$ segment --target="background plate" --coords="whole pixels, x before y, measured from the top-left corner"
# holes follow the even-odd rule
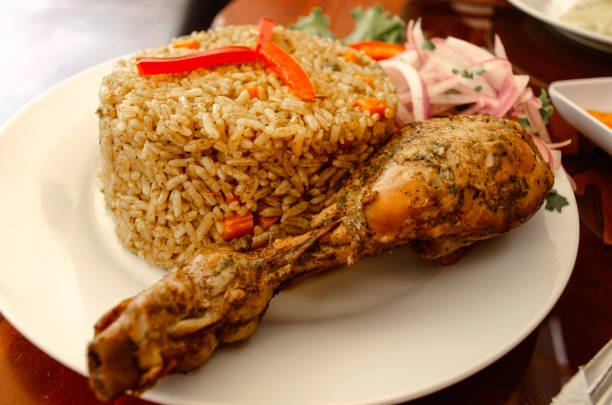
[[[582,2],[580,0],[507,0],[513,5],[531,16],[557,28],[560,32],[569,38],[584,45],[610,53],[612,53],[612,37],[571,25],[561,19],[561,16],[569,10],[575,5]]]

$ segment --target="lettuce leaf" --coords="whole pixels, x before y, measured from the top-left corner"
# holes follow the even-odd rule
[[[311,11],[309,15],[300,17],[297,22],[289,27],[290,29],[304,31],[310,34],[319,36],[319,37],[335,39],[335,35],[329,30],[330,21],[328,16],[324,14],[319,7],[314,7]]]
[[[381,5],[379,4],[367,9],[361,7],[357,7],[350,12],[350,16],[354,19],[355,27],[352,33],[342,40],[345,44],[349,44],[363,41],[372,40],[394,43],[401,43],[405,40],[406,34],[406,24],[401,18],[383,10]],[[288,27],[291,29],[304,31],[320,37],[334,39],[337,37],[329,30],[330,22],[329,17],[322,12],[321,8],[316,7],[311,10],[310,15],[299,17],[298,22]]]
[[[383,10],[380,3],[368,9],[358,7],[352,10],[350,14],[355,22],[355,28],[352,33],[342,40],[347,44],[370,40],[382,41],[392,43],[401,43],[405,39],[406,29],[406,24],[401,18]]]

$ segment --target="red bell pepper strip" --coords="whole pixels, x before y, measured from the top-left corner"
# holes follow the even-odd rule
[[[261,18],[259,22],[259,35],[258,42],[255,49],[258,52],[262,44],[266,43],[271,41],[272,33],[273,33],[274,21],[269,18]]]
[[[264,230],[266,230],[276,223],[279,219],[281,217],[277,216],[271,216],[263,217],[265,216],[260,216],[258,220],[258,225]]]
[[[225,218],[223,221],[223,232],[222,236],[223,240],[228,241],[235,238],[248,234],[252,233],[254,228],[254,218],[252,213],[249,210],[246,214],[241,216],[237,214],[229,218]]]
[[[295,59],[278,46],[271,41],[274,24],[274,20],[267,18],[262,18],[259,22],[259,37],[256,49],[262,56],[267,67],[277,74],[296,96],[308,101],[312,101],[316,99],[313,86],[307,74]]]
[[[390,58],[404,51],[405,51],[405,47],[402,45],[388,43],[380,41],[363,41],[347,45],[351,48],[362,51],[376,61]]]
[[[202,68],[211,67],[225,64],[240,63],[251,63],[260,60],[260,55],[251,48],[243,46],[228,46],[219,48],[193,52],[183,56],[173,57],[138,57],[136,64],[139,75],[169,74],[186,72]]]
[[[364,111],[368,111],[372,114],[378,113],[382,118],[387,107],[385,102],[381,100],[374,98],[360,98],[355,101],[354,105],[358,107]]]
[[[289,54],[273,42],[267,42],[261,44],[259,52],[262,56],[266,66],[279,76],[282,81],[287,85],[293,94],[306,101],[314,101],[316,98],[313,86],[308,75],[297,61]]]
[[[259,23],[260,35],[255,49],[242,46],[230,46],[194,52],[183,56],[162,58],[158,57],[138,57],[136,65],[140,75],[149,75],[181,73],[203,68],[235,63],[251,63],[262,59],[266,66],[276,73],[295,95],[307,101],[314,101],[316,98],[313,86],[307,74],[295,59],[276,44],[271,41],[274,24],[273,20],[264,17]]]

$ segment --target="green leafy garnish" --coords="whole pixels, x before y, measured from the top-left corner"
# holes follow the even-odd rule
[[[406,24],[401,18],[383,10],[381,5],[379,4],[367,9],[361,7],[357,7],[350,12],[350,16],[354,19],[355,27],[352,33],[342,40],[345,44],[349,44],[371,40],[392,43],[402,43],[406,37]],[[313,8],[308,16],[300,17],[297,22],[289,27],[291,29],[304,31],[321,37],[334,39],[337,37],[329,30],[330,22],[329,17],[323,13],[319,7]],[[433,44],[431,49],[436,48]]]
[[[481,92],[483,88],[481,85],[477,85],[479,86],[476,86],[474,90],[477,92]]]
[[[570,204],[566,198],[556,192],[555,188],[549,191],[546,197],[546,202],[545,209],[550,211],[554,211],[561,212],[562,208]]]
[[[360,7],[354,9],[349,13],[355,22],[355,29],[342,41],[347,44],[359,42],[367,40],[374,40],[392,43],[401,43],[405,38],[406,24],[400,17],[391,15],[391,13],[382,10],[381,4],[378,4],[368,9]]]
[[[436,47],[429,39],[425,37],[422,45],[422,49],[427,50],[435,50],[436,48]]]
[[[473,79],[474,76],[473,73],[469,72],[468,70],[464,70],[462,74],[462,77],[466,78]]]
[[[319,7],[313,8],[308,16],[299,17],[298,22],[288,27],[291,29],[303,31],[313,35],[319,36],[319,37],[335,39],[335,35],[329,30],[330,21],[328,16],[324,14]]]
[[[452,71],[452,73],[456,73],[455,74],[459,73],[459,70],[457,68],[453,68]]]
[[[530,126],[530,122],[529,121],[527,118],[518,118],[517,122],[518,121],[522,126],[528,127]]]
[[[475,72],[475,73],[480,76],[481,75],[485,73],[486,71],[486,69],[485,68],[481,68],[479,69]]]
[[[542,105],[539,110],[543,121],[546,124],[548,124],[549,119],[553,112],[553,107],[547,93],[545,89],[541,89],[541,91],[538,97],[541,101]]]

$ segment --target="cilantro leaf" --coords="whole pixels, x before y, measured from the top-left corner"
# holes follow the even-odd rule
[[[300,17],[297,22],[289,27],[290,29],[304,31],[310,34],[325,38],[335,39],[335,35],[329,30],[330,21],[328,16],[324,14],[319,7],[314,7],[311,11],[309,15]]]
[[[546,202],[545,209],[550,211],[554,211],[561,212],[562,208],[570,204],[566,198],[556,192],[555,188],[549,191],[546,197]]]
[[[542,103],[542,105],[539,110],[542,118],[545,124],[548,124],[548,121],[554,110],[550,100],[547,93],[545,89],[541,89],[541,91],[538,97]]]
[[[422,49],[427,50],[435,50],[436,48],[435,44],[432,43],[429,39],[425,37],[422,45]]]
[[[518,121],[520,124],[526,127],[530,127],[530,123],[528,119],[526,118],[519,118]]]
[[[474,76],[473,73],[467,70],[464,70],[462,74],[462,77],[466,78],[473,79]]]
[[[342,41],[347,44],[359,42],[367,40],[375,40],[393,43],[401,43],[405,38],[406,24],[399,16],[392,16],[389,12],[383,11],[381,5],[379,4],[367,9],[360,7],[354,9],[349,13],[355,22],[355,29]]]

